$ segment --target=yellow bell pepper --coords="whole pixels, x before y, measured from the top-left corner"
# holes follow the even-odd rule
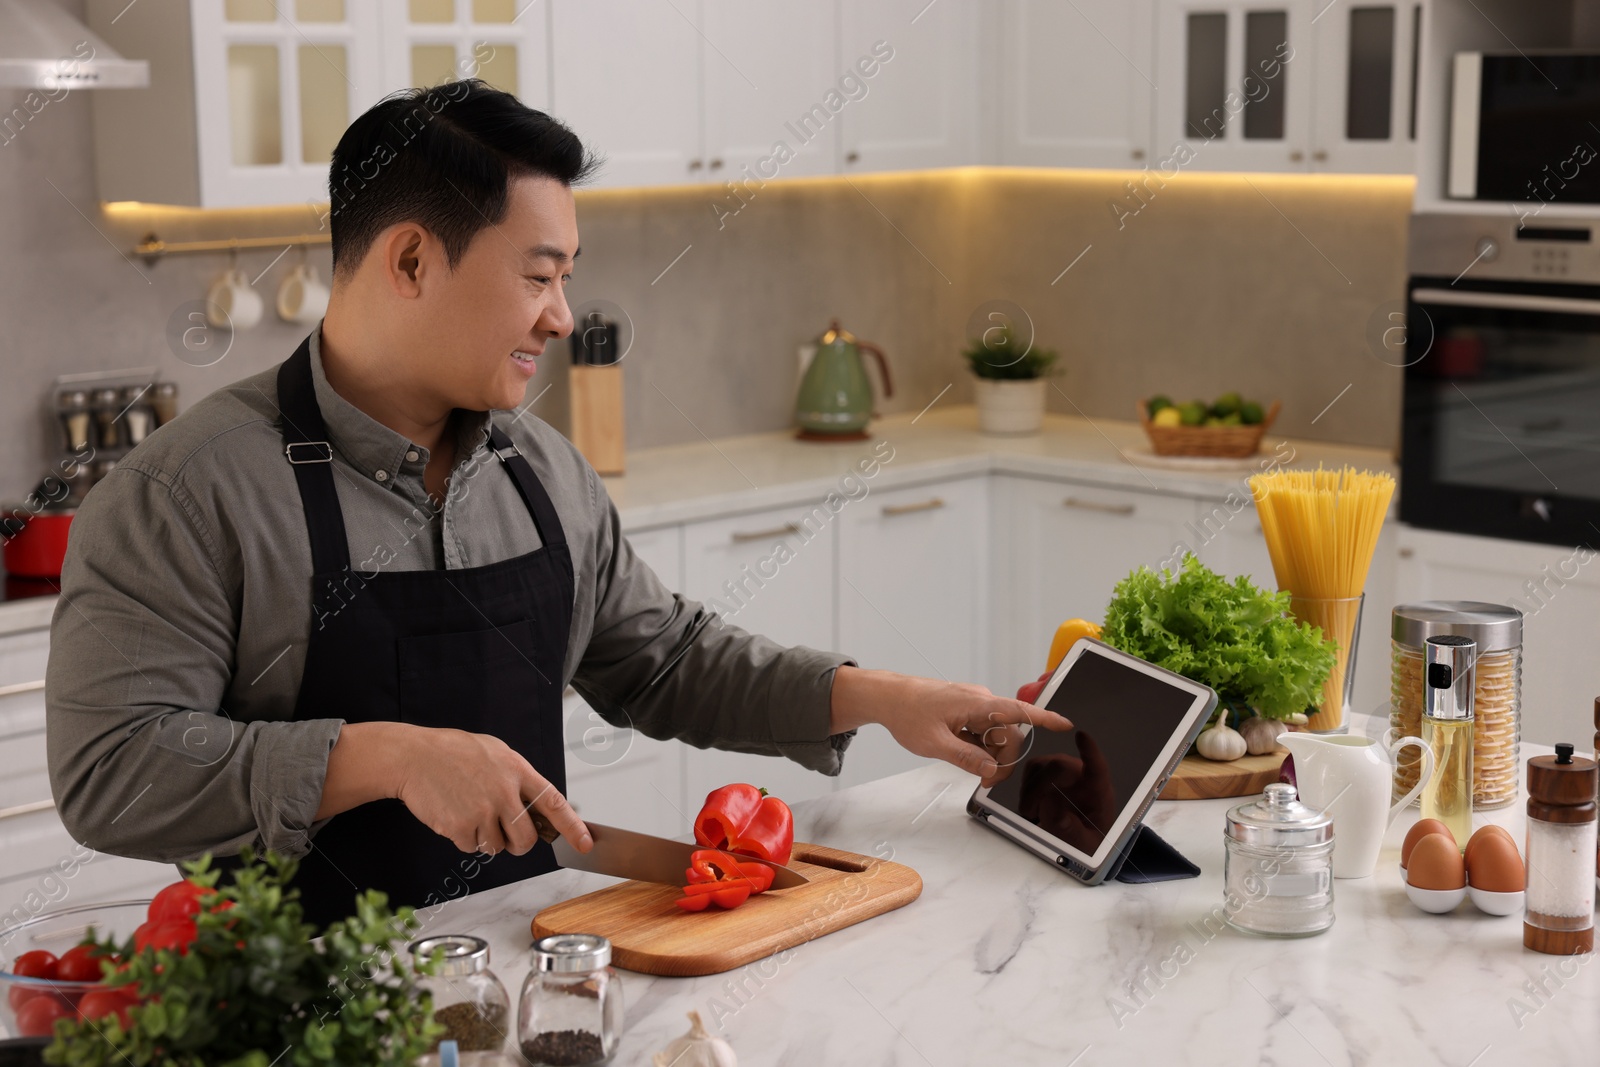
[[[1101,625],[1079,618],[1064,621],[1058,628],[1052,640],[1049,651],[1047,670],[1054,672],[1074,643],[1084,637],[1099,638],[1101,634]]]

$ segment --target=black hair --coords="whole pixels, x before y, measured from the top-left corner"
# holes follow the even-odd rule
[[[590,178],[600,162],[562,122],[475,78],[426,88],[405,90],[384,98],[350,124],[332,153],[329,178],[331,241],[334,272],[354,269],[382,230],[399,222],[416,222],[439,239],[453,268],[479,230],[501,222],[507,209],[509,182],[516,177],[543,176],[571,186]]]

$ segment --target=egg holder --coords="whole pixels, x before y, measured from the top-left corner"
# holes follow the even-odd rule
[[[1464,874],[1467,884],[1453,889],[1425,889],[1411,884],[1403,855],[1400,869],[1408,899],[1422,911],[1432,914],[1444,914],[1454,911],[1464,899],[1470,898],[1477,909],[1496,918],[1523,913],[1525,892],[1493,892],[1470,884],[1470,870],[1463,866]],[[1474,833],[1473,840],[1487,832],[1497,835],[1504,832],[1499,828],[1486,826]],[[1509,842],[1522,866],[1524,880],[1526,876],[1525,863],[1514,841]],[[1446,830],[1442,835],[1454,843],[1453,835]],[[1408,846],[1421,838],[1413,839],[1408,835]]]

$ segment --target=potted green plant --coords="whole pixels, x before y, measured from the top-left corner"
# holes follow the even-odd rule
[[[999,325],[986,330],[980,337],[972,340],[963,354],[975,378],[975,391],[981,433],[1001,435],[1020,435],[1037,433],[1042,426],[1046,396],[1046,378],[1057,358],[1057,352],[1036,347],[1018,337],[1009,325]]]
[[[233,883],[220,887],[206,857],[188,865],[190,886],[170,887],[191,894],[192,918],[148,923],[123,944],[106,937],[91,939],[104,963],[107,987],[128,998],[116,1013],[90,1019],[83,1013],[55,1021],[54,1041],[44,1052],[45,1063],[67,1067],[310,1067],[329,1063],[409,1067],[446,1029],[432,1018],[431,1000],[416,978],[437,969],[433,960],[410,960],[403,948],[416,927],[412,908],[389,909],[383,893],[369,889],[354,900],[355,914],[320,931],[303,920],[297,891],[287,888],[296,862],[270,854],[256,860],[247,852]]]

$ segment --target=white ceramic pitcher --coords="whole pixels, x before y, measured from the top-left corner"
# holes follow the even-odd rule
[[[1434,772],[1434,755],[1422,738],[1403,736],[1388,749],[1377,739],[1354,735],[1322,735],[1289,731],[1276,739],[1292,753],[1299,797],[1303,803],[1332,815],[1334,836],[1333,873],[1335,878],[1361,878],[1373,875],[1386,831],[1400,812],[1418,796]],[[1390,806],[1393,772],[1393,753],[1410,744],[1422,749],[1423,765],[1416,788]]]

